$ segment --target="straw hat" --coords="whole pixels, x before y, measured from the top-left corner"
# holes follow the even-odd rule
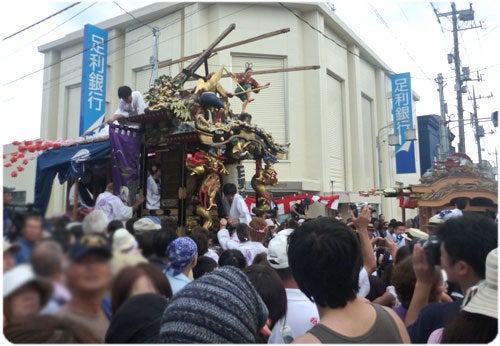
[[[414,238],[418,238],[426,240],[429,238],[429,234],[419,229],[413,228],[409,228],[405,230],[407,231],[401,236],[409,241],[410,241]]]
[[[486,259],[486,279],[480,283],[477,289],[477,292],[469,301],[462,310],[467,312],[479,314],[497,319],[498,317],[498,288],[497,290],[498,282],[498,247],[489,253]]]

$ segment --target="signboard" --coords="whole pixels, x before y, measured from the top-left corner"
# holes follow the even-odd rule
[[[107,49],[108,32],[92,25],[88,24],[84,27],[83,61],[82,66],[82,76],[80,122],[79,133],[80,135],[102,123],[104,120],[106,101]]]
[[[413,128],[412,96],[411,89],[411,80],[410,73],[405,73],[401,74],[395,74],[391,75],[392,94],[393,110],[394,128],[395,133],[399,134],[401,140],[399,145],[395,147],[396,153],[396,173],[399,174],[416,173],[415,150],[415,143],[412,141],[407,141],[405,137],[405,130]]]

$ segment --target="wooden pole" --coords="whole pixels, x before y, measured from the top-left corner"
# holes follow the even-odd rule
[[[297,71],[312,70],[316,70],[320,68],[320,66],[318,65],[308,65],[310,66],[306,66],[287,68],[274,69],[258,71],[253,71],[253,75],[258,75],[275,73],[292,72]],[[228,74],[224,74],[221,78],[233,77],[229,74],[228,72]],[[192,78],[188,79],[191,81],[196,79]]]
[[[211,52],[213,53],[248,43],[249,43],[266,38],[289,32],[291,30],[288,28],[279,30],[240,41],[217,48],[214,48]],[[162,68],[199,57],[203,52],[181,58],[171,61],[166,61],[158,63],[158,68]]]
[[[74,222],[75,221],[77,221],[78,214],[79,196],[79,181],[77,177],[75,180],[74,186],[75,186],[74,192],[73,205],[73,213],[72,213]]]
[[[248,91],[252,92],[261,90],[269,87],[268,85],[264,85],[253,89],[245,90],[242,88],[243,90],[244,91],[233,94],[235,96],[247,93]]]

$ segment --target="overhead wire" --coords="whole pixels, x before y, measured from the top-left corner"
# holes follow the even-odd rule
[[[153,30],[153,28],[147,23],[142,22],[142,21],[137,18],[132,14],[123,8],[118,2],[114,1],[112,2],[121,9],[127,14],[139,23],[144,26],[146,26],[150,29]]]
[[[94,2],[82,10],[81,10],[72,16],[49,31],[39,36],[30,42],[28,43],[24,43],[22,48],[8,55],[4,56],[4,58],[6,58],[16,54],[25,49],[30,47],[29,45],[37,41],[41,38],[53,32],[60,27],[70,21],[90,8],[96,4],[98,2]]]
[[[3,38],[3,42],[4,41],[17,35],[51,18],[59,14],[64,12],[77,5],[81,3],[79,2],[77,2],[49,16],[18,31],[8,36]]]

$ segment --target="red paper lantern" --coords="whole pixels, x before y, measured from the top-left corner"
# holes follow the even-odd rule
[[[18,141],[13,141],[12,144],[16,146],[20,145],[22,143]]]
[[[17,177],[18,173],[16,171],[12,171],[10,175],[12,175],[10,176],[14,178]]]
[[[24,143],[24,144],[28,146],[33,144],[33,141],[29,140],[25,140]]]
[[[56,142],[56,143],[53,144],[53,148],[56,149],[60,148],[61,147],[61,143]]]
[[[26,157],[25,156],[23,153],[19,153],[17,156],[19,159],[22,158]]]
[[[17,157],[11,157],[10,161],[11,163],[15,163],[17,161]]]
[[[27,165],[29,162],[29,160],[27,159],[25,159],[21,162],[25,165]]]
[[[43,142],[43,140],[42,139],[38,139],[37,141],[36,139],[36,144],[42,144]]]
[[[36,151],[36,147],[34,145],[30,145],[27,149],[28,149],[28,151],[32,153]]]
[[[12,164],[11,163],[7,163],[3,165],[5,166],[4,167],[8,168],[12,166]]]
[[[21,166],[17,166],[17,170],[20,172],[22,172],[24,169],[25,168]]]

